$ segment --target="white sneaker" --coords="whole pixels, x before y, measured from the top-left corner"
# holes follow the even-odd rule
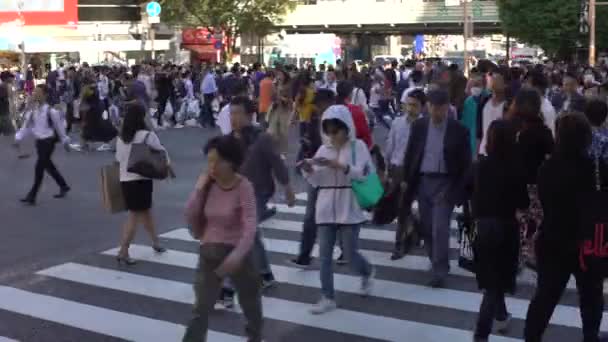
[[[370,266],[372,267],[370,275],[366,277],[362,277],[361,284],[361,289],[360,291],[361,295],[366,297],[370,295],[372,291],[373,287],[374,279],[376,271],[375,266]]]
[[[184,125],[179,123],[175,125],[174,128],[179,129],[185,128],[184,127]]]
[[[337,305],[335,301],[323,297],[321,300],[310,309],[310,313],[316,315],[327,313],[336,309]]]
[[[83,150],[82,146],[79,144],[70,144],[70,148],[75,151],[80,152],[84,151]]]
[[[110,151],[112,150],[112,146],[109,144],[105,144],[105,143],[103,144],[97,148],[98,153],[99,152],[103,152]]]

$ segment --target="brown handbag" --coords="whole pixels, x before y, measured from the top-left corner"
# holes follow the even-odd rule
[[[149,131],[142,143],[133,143],[129,157],[127,171],[131,173],[134,173],[146,178],[162,180],[170,176],[170,167],[168,161],[167,153],[162,150],[155,150],[146,143],[150,134]]]

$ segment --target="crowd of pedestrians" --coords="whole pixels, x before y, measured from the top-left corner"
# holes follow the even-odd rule
[[[343,251],[336,262],[349,265],[361,278],[360,294],[373,297],[374,268],[358,250],[360,227],[372,220],[379,206],[394,205],[397,228],[392,261],[406,257],[411,249],[423,246],[430,261],[428,287],[443,288],[450,271],[450,233],[455,207],[463,207],[461,243],[470,238],[474,253],[471,271],[475,272],[480,290],[484,292],[473,341],[487,341],[494,327],[506,332],[511,318],[504,296],[517,290],[517,274],[526,267],[538,273],[536,292],[530,304],[523,333],[527,342],[539,342],[570,276],[574,274],[579,295],[585,342],[601,341],[599,330],[603,312],[603,272],[581,268],[580,249],[582,232],[580,199],[590,192],[603,191],[608,183],[608,81],[605,68],[556,63],[511,67],[480,62],[467,78],[455,65],[411,61],[371,67],[345,66],[277,66],[265,70],[259,63],[247,68],[235,63],[229,70],[222,65],[182,66],[145,63],[128,69],[117,67],[61,67],[49,73],[45,84],[34,88],[14,84],[15,76],[6,72],[0,75],[0,134],[15,134],[18,142],[31,133],[36,140],[37,160],[34,185],[22,202],[33,205],[45,170],[58,183],[60,199],[71,190],[51,160],[58,139],[69,149],[90,150],[91,143],[102,143],[98,150],[115,150],[128,216],[118,257],[119,263],[135,264],[128,251],[138,223],[143,223],[151,238],[155,252],[163,253],[151,216],[152,180],[127,170],[132,144],[146,144],[156,150],[165,151],[155,131],[187,125],[221,129],[221,134],[206,142],[207,170],[200,176],[187,205],[186,215],[192,235],[202,243],[195,285],[195,313],[183,341],[204,341],[210,312],[216,303],[233,308],[235,292],[240,296],[249,341],[263,340],[262,290],[276,285],[258,224],[273,214],[267,205],[280,186],[289,207],[296,203],[290,166],[306,181],[308,198],[298,257],[286,261],[293,266],[308,270],[312,264],[312,249],[319,235],[320,301],[310,309],[312,314],[324,314],[337,308],[333,284],[334,244]],[[297,127],[297,164],[288,166],[287,156],[294,141],[289,139],[290,127]],[[374,196],[374,175],[378,175],[385,195],[395,196],[396,201],[366,200]],[[70,133],[79,122],[81,144],[70,144]],[[20,106],[14,88],[33,95]],[[374,141],[374,130],[385,130],[387,141]]]

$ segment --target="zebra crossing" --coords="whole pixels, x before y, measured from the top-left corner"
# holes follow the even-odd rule
[[[378,227],[367,225],[360,231],[360,250],[377,269],[372,297],[364,298],[358,295],[360,279],[349,272],[348,267],[336,266],[334,284],[337,292],[338,310],[319,316],[310,315],[308,309],[320,298],[319,268],[305,271],[290,267],[285,261],[298,253],[300,232],[306,203],[306,194],[298,194],[298,206],[292,208],[276,203],[277,215],[261,224],[264,240],[278,285],[265,293],[263,300],[265,323],[265,341],[347,341],[352,342],[392,341],[399,342],[470,341],[482,295],[477,289],[474,275],[457,267],[458,246],[455,221],[453,222],[452,265],[446,289],[427,288],[429,262],[422,250],[416,250],[401,260],[391,261],[390,257],[394,236],[394,226]],[[75,341],[154,341],[165,342],[180,341],[190,314],[194,297],[192,282],[198,259],[198,242],[192,239],[187,229],[178,227],[160,235],[169,251],[164,254],[156,254],[151,247],[133,244],[129,254],[140,263],[132,267],[117,265],[114,259],[118,249],[113,248],[76,260],[41,270],[32,275],[30,281],[10,286],[0,286],[0,336],[0,341]],[[572,282],[554,313],[545,341],[579,341],[581,321],[574,284]],[[534,276],[524,272],[519,278],[520,292],[507,298],[507,306],[513,317],[512,327],[506,335],[493,335],[490,340],[500,342],[520,341],[528,305],[534,290]],[[245,341],[242,319],[237,310],[218,310],[211,315],[208,342]],[[608,330],[608,322],[602,321],[602,330]],[[314,247],[313,256],[318,258],[318,248]],[[27,329],[10,329],[19,325]]]

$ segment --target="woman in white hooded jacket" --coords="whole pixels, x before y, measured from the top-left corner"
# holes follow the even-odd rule
[[[351,113],[345,105],[335,105],[328,108],[324,113],[322,119],[322,132],[327,138],[312,159],[307,159],[301,162],[301,166],[307,181],[319,190],[316,205],[315,220],[319,230],[321,269],[320,273],[322,292],[322,300],[310,310],[314,314],[321,314],[336,309],[333,281],[332,258],[334,247],[339,230],[341,234],[344,252],[352,269],[362,276],[361,291],[363,295],[368,295],[371,290],[372,281],[374,270],[370,263],[358,252],[358,239],[361,224],[366,221],[363,211],[359,205],[352,189],[352,182],[356,180],[364,180],[369,173],[374,171],[374,166],[366,144],[355,138],[355,130]]]

